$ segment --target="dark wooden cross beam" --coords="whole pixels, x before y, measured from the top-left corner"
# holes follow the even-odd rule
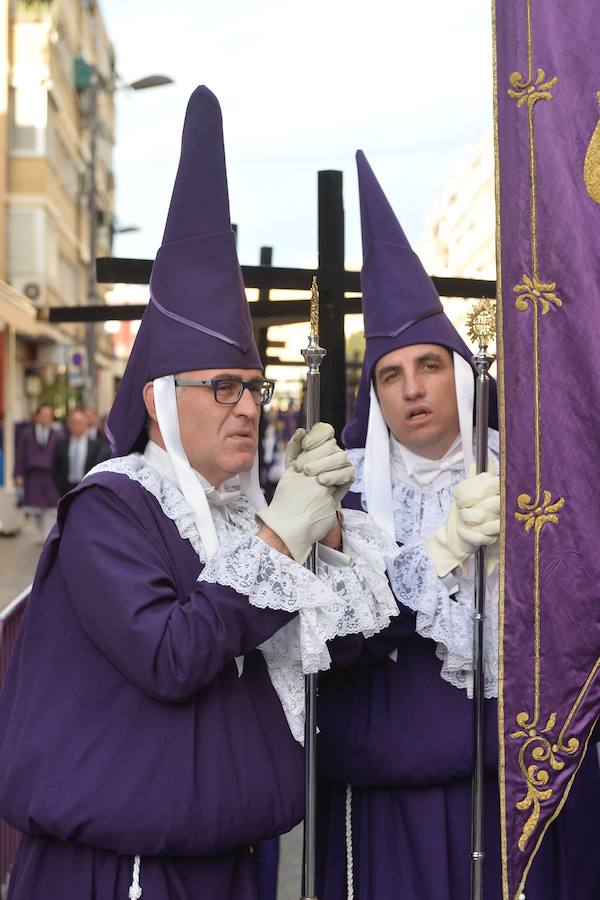
[[[313,275],[317,275],[320,293],[320,342],[328,351],[321,369],[321,417],[331,422],[339,435],[344,424],[346,412],[346,376],[344,315],[362,312],[360,272],[344,270],[344,215],[342,191],[342,171],[323,171],[318,173],[318,242],[319,262],[317,270],[271,266],[270,254],[261,252],[261,266],[241,266],[245,287],[259,290],[259,299],[249,305],[257,337],[266,340],[266,329],[272,325],[290,324],[309,320],[309,301],[295,299],[276,301],[268,299],[271,290],[309,291]],[[49,320],[54,323],[67,322],[100,322],[110,320],[134,320],[142,317],[146,304],[50,307]],[[96,264],[98,283],[149,284],[153,260],[102,258]],[[432,277],[440,296],[466,298],[496,298],[496,281],[459,278]]]
[[[132,321],[142,318],[147,303],[66,307],[49,307],[49,321],[54,323],[75,322],[104,322],[110,320]],[[249,303],[252,317],[259,327],[309,321],[309,300],[290,299],[278,301],[257,301]],[[496,299],[496,282],[491,280],[443,277],[431,276],[440,296],[471,299],[487,298]],[[143,263],[152,266],[152,260],[102,259],[98,260],[98,272],[106,271],[105,264],[110,264],[110,270],[127,274],[129,263]],[[344,297],[343,306],[344,314],[362,313],[362,297]],[[282,268],[277,271],[308,272],[308,286],[296,290],[309,290],[312,276],[320,270],[287,270]],[[259,266],[242,266],[246,287],[255,287],[246,281],[246,270],[257,271]],[[148,282],[130,282],[121,277],[114,283],[136,283],[143,284]],[[344,275],[359,276],[358,272],[346,271]],[[273,284],[268,289],[281,289],[280,284]],[[99,277],[99,282],[105,281]]]

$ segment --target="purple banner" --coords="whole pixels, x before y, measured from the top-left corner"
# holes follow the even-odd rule
[[[503,492],[504,528],[500,604],[500,779],[503,837],[504,900],[516,900],[526,887],[527,872],[552,820],[559,815],[580,765],[600,709],[600,17],[596,4],[583,0],[504,0],[495,3],[497,196],[499,213],[499,370],[503,450]]]

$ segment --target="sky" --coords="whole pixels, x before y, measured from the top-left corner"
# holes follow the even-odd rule
[[[492,122],[491,4],[481,0],[425,0],[410,4],[404,0],[294,0],[99,0],[115,51],[119,75],[125,83],[156,73],[171,76],[175,84],[141,92],[117,91],[117,141],[115,152],[118,221],[121,226],[139,226],[140,232],[117,236],[114,255],[153,258],[160,244],[178,159],[182,124],[188,97],[198,84],[206,84],[219,98],[223,114],[232,221],[239,225],[238,249],[241,264],[257,264],[261,245],[272,246],[275,266],[315,266],[317,249],[317,170],[343,169],[346,222],[346,263],[349,268],[361,267],[360,227],[354,153],[362,147],[412,243],[417,246],[437,198]]]

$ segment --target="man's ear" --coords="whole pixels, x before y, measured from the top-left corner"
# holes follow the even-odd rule
[[[143,392],[143,398],[147,413],[153,423],[157,423],[157,418],[154,397],[154,387],[153,382],[148,382],[144,385]]]

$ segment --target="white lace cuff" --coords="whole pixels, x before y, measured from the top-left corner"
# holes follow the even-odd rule
[[[254,536],[244,536],[218,550],[199,576],[199,581],[229,586],[242,595],[247,595],[252,606],[298,612],[298,616],[260,646],[266,661],[272,683],[278,694],[293,736],[302,743],[304,730],[304,675],[329,668],[331,660],[326,642],[337,636],[359,633],[369,637],[388,625],[391,618],[398,610],[385,575],[384,550],[389,549],[380,545],[377,558],[377,542],[372,536],[367,548],[364,540],[344,521],[345,538],[357,550],[362,547],[370,556],[355,559],[352,565],[335,566],[320,560],[317,577],[292,560],[276,551]],[[376,560],[377,568],[372,567],[371,560]]]
[[[388,560],[388,575],[397,600],[416,613],[416,631],[420,635],[437,643],[436,654],[442,662],[441,677],[456,687],[466,689],[468,696],[472,698],[473,682],[473,624],[474,601],[472,580],[458,578],[459,588],[458,592],[450,596],[442,580],[438,576],[422,540],[403,547],[396,557]],[[497,658],[498,654],[497,623],[497,609],[488,608],[484,622],[484,685],[486,697],[497,697],[498,691]],[[488,580],[487,598],[497,595],[491,583],[495,579],[492,575]]]

